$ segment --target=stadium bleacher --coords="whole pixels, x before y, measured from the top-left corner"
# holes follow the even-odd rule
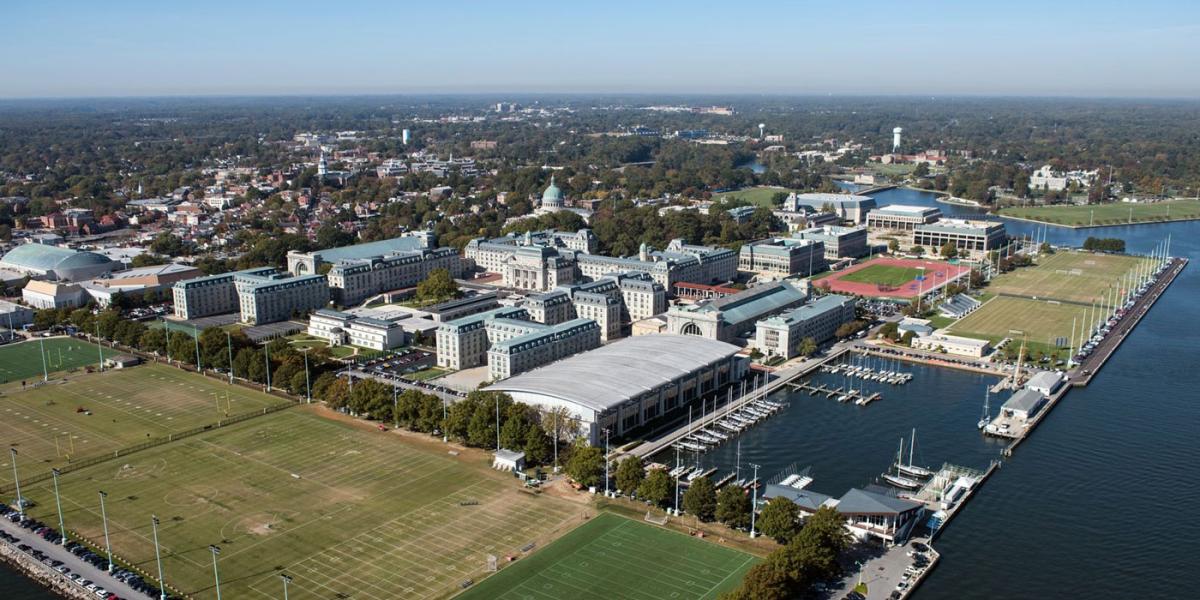
[[[958,319],[963,317],[977,309],[982,304],[973,298],[962,294],[958,294],[943,302],[938,308],[939,313],[947,317]]]

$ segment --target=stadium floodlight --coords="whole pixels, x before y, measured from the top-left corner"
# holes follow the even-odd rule
[[[679,476],[675,476],[674,512],[675,516],[679,517],[679,510],[678,506],[679,502]],[[677,473],[680,466],[680,450],[678,446],[675,447],[676,455],[676,471]]]
[[[264,344],[264,357],[265,371],[266,387],[265,389],[268,394],[271,390],[271,379],[269,351],[269,344]]]
[[[105,499],[107,497],[107,493],[102,490],[98,491],[102,514],[102,518],[105,541],[107,560],[108,565],[106,570],[111,574],[114,570],[114,565],[112,557],[111,547],[107,522]]]
[[[501,448],[500,439],[500,394],[495,394],[496,416],[496,449],[498,453]]]
[[[231,342],[231,335],[229,331],[225,331],[227,338],[227,349],[229,373],[229,382],[232,386],[234,382],[234,367]]]
[[[198,373],[202,373],[202,364],[200,351],[199,344],[199,335],[198,328],[193,324],[193,336],[195,349],[196,359],[196,367]]]
[[[44,338],[39,337],[39,349],[42,361],[43,366],[44,378],[44,382],[48,382],[48,372],[45,354],[44,345]]]
[[[15,447],[10,447],[10,453],[13,470],[16,496],[16,501],[18,512],[21,516],[24,516],[24,500],[21,494],[17,466],[17,455],[18,453]]]
[[[104,370],[104,364],[103,349],[99,332],[98,321],[95,324],[96,335],[96,339],[99,361],[99,367],[101,372],[105,371]]]
[[[65,528],[59,490],[59,477],[61,473],[57,468],[52,468],[52,473],[57,513],[58,513],[59,529],[61,534],[60,545],[66,545],[66,534],[67,532]]]
[[[755,523],[757,500],[758,479],[757,474],[760,465],[752,463],[750,465],[754,471],[754,475],[751,483],[752,487],[751,527],[750,536],[752,539],[756,537]]]
[[[311,347],[307,347],[300,350],[304,357],[306,390],[306,403],[312,403],[308,357],[308,353],[311,349]]]
[[[159,519],[152,513],[152,522],[153,540],[155,547],[155,551],[158,575],[158,579],[160,590],[160,600],[167,600],[167,595],[165,590],[166,584],[163,575],[162,563],[157,531],[159,523]]]
[[[398,419],[398,385],[397,376],[394,371],[392,383],[393,391],[393,413],[394,427],[398,429],[399,428]]]
[[[610,497],[609,481],[610,479],[609,474],[610,452],[609,440],[610,432],[609,428],[604,428],[605,440],[605,496]]]
[[[443,418],[441,427],[443,435],[443,441],[444,443],[448,442],[448,436],[446,428],[447,418],[447,401],[446,397],[442,394],[443,406]],[[557,458],[557,452],[556,455]]]
[[[213,562],[214,579],[216,592],[216,596],[217,600],[220,600],[221,596],[220,591],[219,576],[217,564],[217,557],[221,551],[220,547],[214,545],[210,545],[209,548],[212,554]]]
[[[284,600],[288,600],[288,584],[292,582],[292,578],[287,574],[281,573],[280,576],[283,586],[283,596]]]

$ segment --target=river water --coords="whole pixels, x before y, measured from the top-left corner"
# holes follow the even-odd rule
[[[1073,390],[948,526],[937,542],[944,558],[917,594],[920,600],[1045,598],[1054,596],[1164,599],[1194,597],[1191,571],[1200,561],[1200,521],[1191,514],[1200,496],[1200,393],[1200,371],[1195,346],[1200,337],[1200,265],[1194,262],[1183,272],[1087,388]],[[974,426],[981,411],[986,377],[944,369],[904,366],[916,376],[906,387],[879,386],[885,399],[863,408],[804,393],[788,395],[789,409],[742,435],[742,465],[760,464],[760,476],[766,479],[793,463],[812,466],[813,490],[832,495],[871,482],[893,458],[899,438],[917,428],[916,462],[936,465],[947,462],[982,468],[998,457],[1000,446],[980,436]],[[1130,252],[1145,252],[1171,233],[1173,254],[1200,260],[1200,221],[1084,230],[1049,227],[1048,242],[1077,246],[1090,235],[1125,238]],[[876,194],[878,203],[935,205],[951,216],[977,216],[975,209],[935,202],[933,194],[898,188]],[[0,599],[47,600],[55,597],[0,565]],[[736,446],[728,444],[703,458],[704,464],[729,469],[736,465]],[[1038,225],[1008,220],[1010,234],[1033,233]]]

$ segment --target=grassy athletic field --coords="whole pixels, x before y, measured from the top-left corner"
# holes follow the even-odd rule
[[[727,198],[738,198],[746,201],[752,204],[769,208],[775,208],[771,201],[774,194],[782,192],[786,194],[796,191],[788,188],[776,187],[756,187],[717,194],[712,197],[712,201],[716,201]]]
[[[215,599],[210,544],[218,544],[222,595],[226,598],[273,598],[281,596],[280,571],[294,577],[288,595],[296,600],[424,598],[445,598],[456,592],[461,581],[483,576],[488,553],[501,557],[533,542],[543,546],[554,532],[579,523],[582,507],[570,501],[524,493],[512,477],[489,469],[478,453],[450,456],[440,440],[380,432],[371,424],[330,416],[320,408],[305,406],[254,419],[64,475],[61,485],[67,529],[80,531],[101,547],[103,539],[97,490],[104,490],[113,551],[148,573],[155,571],[149,518],[154,514],[161,520],[159,535],[167,580],[193,599]],[[39,503],[34,516],[48,522],[55,520],[52,484],[44,482],[22,490]]]
[[[891,286],[898,286],[910,282],[923,273],[920,269],[888,265],[874,264],[839,277],[841,281],[860,283],[879,284]]]
[[[1063,300],[1089,304],[1104,297],[1115,286],[1121,283],[1122,277],[1141,264],[1149,264],[1150,259],[1121,255],[1097,254],[1082,252],[1061,251],[1041,258],[1036,266],[1022,267],[995,277],[988,287],[989,291],[999,294],[1017,295],[1031,298]]]
[[[0,346],[0,384],[15,381],[41,379],[43,375],[43,359],[42,348],[44,347],[45,367],[51,374],[99,364],[99,352],[96,345],[68,337],[54,337],[37,339],[10,345]],[[108,347],[103,349],[105,358],[120,353]]]
[[[86,374],[70,378],[65,383],[53,383],[24,390],[17,384],[9,384],[0,398],[0,443],[17,448],[20,471],[25,475],[40,474],[67,463],[67,458],[79,459],[110,452],[155,438],[216,422],[227,414],[241,414],[288,401],[255,391],[161,365],[148,364],[130,368]],[[1,458],[0,485],[11,485],[12,472],[6,452]],[[76,411],[80,408],[88,409],[91,415]]]
[[[1056,337],[1070,338],[1073,318],[1082,325],[1086,320],[1090,307],[1077,304],[1003,296],[999,296],[992,299],[977,310],[950,326],[949,334],[988,340],[994,344],[1007,336],[1019,341],[1027,339],[1027,351],[1033,353],[1044,352],[1048,354],[1055,351]],[[1009,333],[1020,330],[1023,334]],[[1065,350],[1060,353],[1065,358]]]
[[[1132,204],[1118,203],[1095,205],[1078,205],[1015,207],[1004,208],[999,211],[1000,215],[1044,222],[1074,226],[1109,225],[1144,222],[1195,219],[1200,218],[1200,201],[1192,200],[1175,200],[1145,204]]]
[[[603,600],[618,598],[639,600],[715,598],[736,586],[757,558],[749,554],[609,513],[600,513],[592,520],[529,557],[509,566],[457,597],[461,600],[507,599],[512,600],[592,599]]]

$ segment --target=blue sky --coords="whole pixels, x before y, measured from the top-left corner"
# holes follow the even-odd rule
[[[1023,95],[1200,97],[1200,0],[1122,2],[1061,0],[990,2],[963,0],[952,2],[851,0],[801,1],[643,2],[566,0],[538,2],[516,0],[387,2],[353,0],[318,2],[304,0],[106,1],[4,0],[0,97],[471,92],[532,92]]]

